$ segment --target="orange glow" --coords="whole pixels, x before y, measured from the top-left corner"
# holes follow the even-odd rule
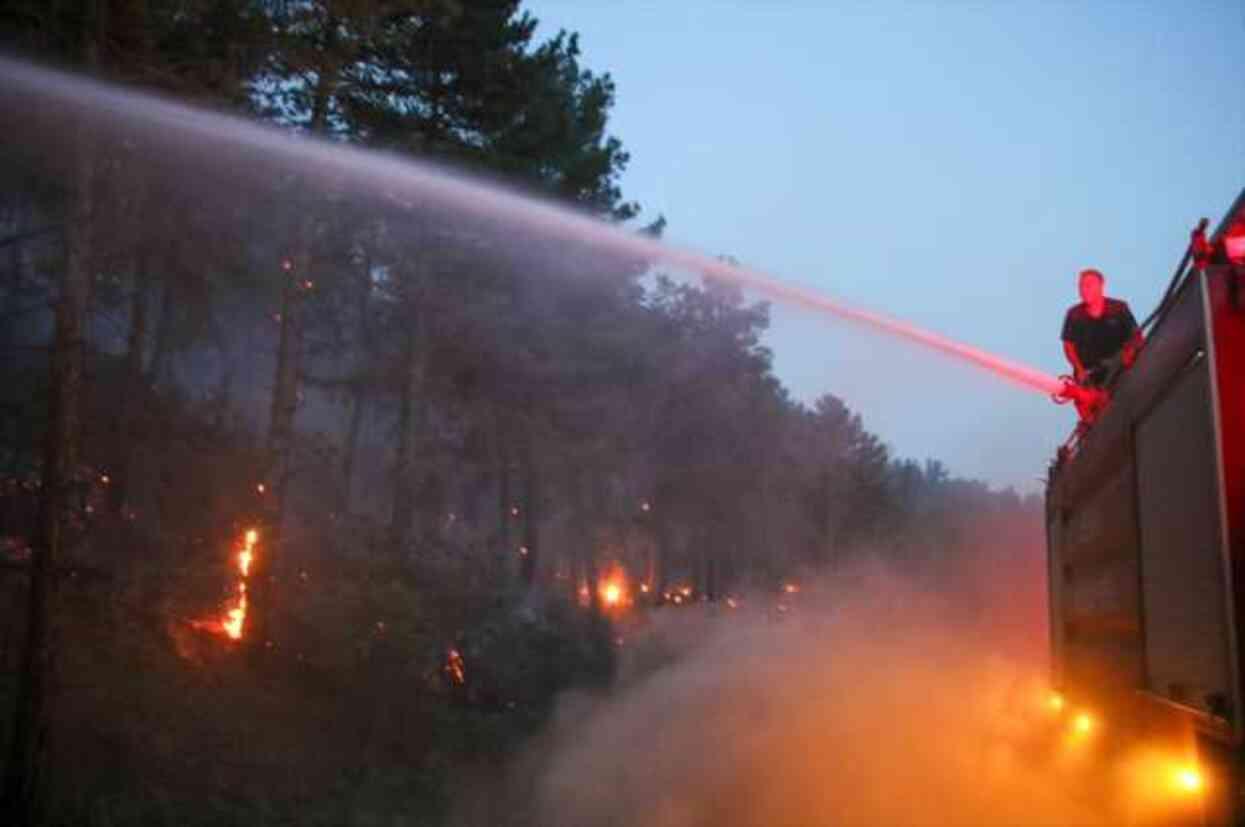
[[[798,584],[792,583],[788,583],[783,586],[785,592],[789,594],[799,593],[799,588]]]
[[[1065,699],[1058,693],[1052,692],[1047,699],[1047,705],[1049,709],[1055,712],[1059,712],[1063,710],[1065,706]]]
[[[630,602],[628,580],[625,572],[619,565],[614,565],[606,576],[597,583],[598,597],[604,607],[612,609],[627,606]]]
[[[266,489],[265,485],[262,483],[256,484],[256,489],[259,494],[264,494]]]
[[[240,578],[237,584],[236,595],[222,617],[218,620],[191,622],[193,627],[219,634],[223,634],[233,640],[239,640],[243,637],[248,609],[248,597],[247,580],[249,576],[251,565],[255,558],[255,548],[259,538],[258,530],[250,529],[244,533],[244,543],[237,555],[237,564]]]
[[[622,588],[616,583],[611,582],[603,585],[601,591],[601,596],[604,603],[608,606],[616,606],[621,602],[623,595]]]
[[[646,594],[650,591],[650,587],[646,584],[641,584],[640,589],[641,592]]]
[[[246,531],[245,538],[245,547],[239,552],[238,559],[238,564],[239,570],[243,578],[249,576],[250,567],[254,557],[254,548],[258,538],[258,532],[253,529]]]
[[[1081,735],[1087,735],[1094,729],[1095,723],[1092,717],[1087,713],[1080,713],[1075,718],[1073,724],[1074,732]]]
[[[239,594],[237,604],[227,612],[226,616],[221,622],[221,627],[227,636],[234,640],[241,639],[248,606],[245,583],[241,583],[239,589]]]
[[[1204,781],[1200,773],[1195,767],[1186,766],[1177,769],[1173,774],[1173,781],[1176,787],[1183,792],[1194,793],[1200,792],[1204,786]]]
[[[680,590],[683,597],[690,597],[692,593],[692,587],[686,586]]]

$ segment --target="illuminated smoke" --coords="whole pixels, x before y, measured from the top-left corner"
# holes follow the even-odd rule
[[[987,633],[946,616],[944,603],[893,577],[874,572],[839,580],[824,588],[806,583],[800,609],[779,623],[744,608],[698,622],[683,611],[647,641],[680,650],[676,663],[607,698],[568,697],[551,736],[539,745],[537,805],[530,822],[555,827],[644,824],[660,827],[874,827],[878,825],[1097,825],[1109,823],[1062,788],[1058,767],[1045,766],[1025,750],[1052,718],[1040,664],[1009,657]]]

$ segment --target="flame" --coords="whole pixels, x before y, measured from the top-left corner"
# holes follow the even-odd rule
[[[255,549],[260,535],[256,529],[250,529],[245,532],[243,547],[238,551],[236,559],[240,578],[237,584],[236,595],[220,619],[205,621],[194,621],[190,624],[195,628],[225,635],[233,640],[240,640],[243,635],[248,608],[248,598],[247,579],[250,573],[251,565],[255,558]]]
[[[238,555],[238,564],[239,570],[244,578],[249,576],[250,566],[254,557],[254,547],[258,539],[258,532],[253,529],[246,531],[245,540],[245,545]],[[245,586],[245,582],[241,585]]]
[[[622,588],[618,583],[612,582],[607,582],[601,586],[601,597],[606,606],[615,606],[621,603],[623,596],[623,592]]]
[[[238,599],[234,607],[228,610],[225,619],[221,621],[221,627],[227,636],[234,640],[241,639],[248,606],[245,583],[240,583]]]
[[[611,609],[623,607],[630,603],[628,583],[626,572],[619,566],[615,565],[607,576],[598,583],[598,596],[601,603],[605,608]]]
[[[1065,703],[1063,696],[1058,693],[1052,692],[1047,699],[1047,705],[1050,710],[1054,712],[1059,712],[1064,709]]]
[[[1080,735],[1087,735],[1093,730],[1095,722],[1093,718],[1087,713],[1082,713],[1077,715],[1073,722],[1073,728],[1074,732]]]

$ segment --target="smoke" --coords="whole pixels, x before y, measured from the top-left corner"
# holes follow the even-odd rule
[[[628,667],[617,690],[605,697],[577,694],[563,699],[553,726],[512,773],[505,809],[511,819],[522,805],[520,822],[565,827],[647,824],[656,827],[730,827],[898,825],[1088,825],[1108,823],[1088,802],[1066,792],[1070,755],[1042,749],[1043,736],[1061,735],[1048,707],[1044,664],[1037,647],[1018,644],[1013,606],[1040,606],[1026,594],[1044,591],[1044,581],[1002,577],[991,605],[1005,621],[996,626],[989,611],[968,617],[944,581],[938,590],[874,561],[802,588],[795,606],[781,614],[766,610],[764,596],[746,598],[742,610],[670,611],[640,639],[629,638],[624,649]],[[511,823],[465,808],[460,823]],[[1031,630],[1043,620],[1029,616]]]

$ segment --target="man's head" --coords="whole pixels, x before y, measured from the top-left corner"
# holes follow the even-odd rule
[[[1082,301],[1091,306],[1099,306],[1103,301],[1105,280],[1101,272],[1095,269],[1085,269],[1080,272],[1078,279],[1079,293]]]

